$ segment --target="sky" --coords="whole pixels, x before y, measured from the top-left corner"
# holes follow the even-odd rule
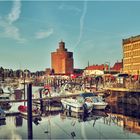
[[[97,64],[103,64],[107,63],[113,65],[117,61],[121,61],[122,57],[122,39],[124,39],[133,36],[140,35],[140,1],[94,1],[90,0],[76,1],[46,1],[48,0],[40,1],[36,1],[12,0],[10,1],[0,1],[0,66],[11,69],[29,69],[30,71],[45,70],[45,68],[51,68],[51,52],[55,52],[58,47],[59,42],[63,40],[68,51],[72,51],[74,56],[74,68],[85,68],[88,64],[88,60],[90,65]]]

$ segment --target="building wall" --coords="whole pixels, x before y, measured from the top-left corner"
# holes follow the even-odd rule
[[[68,74],[73,73],[73,54],[72,52],[68,52],[66,48],[65,50],[65,43],[61,41],[59,44],[59,48],[55,51],[57,52],[52,52],[51,55],[51,61],[52,69],[54,69],[55,74]]]
[[[123,40],[123,72],[130,74],[140,74],[140,36],[137,36],[133,37],[126,39]]]

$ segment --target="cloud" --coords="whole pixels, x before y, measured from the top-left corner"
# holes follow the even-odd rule
[[[21,1],[20,0],[16,0],[13,2],[13,6],[10,13],[8,15],[7,19],[10,24],[11,24],[17,20],[19,19],[21,11]]]
[[[15,26],[14,25],[10,25],[5,22],[1,22],[0,20],[0,27],[3,27],[3,32],[0,33],[0,37],[8,38],[13,39],[17,41],[19,42],[17,43],[23,43],[27,40],[21,37],[19,29]]]
[[[54,31],[52,27],[51,29],[50,29],[47,31],[40,31],[36,33],[35,38],[38,39],[43,39],[48,37],[53,34]]]
[[[75,46],[76,48],[78,46],[82,38],[84,26],[84,22],[87,11],[87,1],[85,0],[84,3],[83,11],[81,16],[80,19],[80,31],[78,39]]]
[[[14,2],[13,0],[13,4],[11,10],[11,11],[6,18],[0,17],[0,28],[1,26],[3,30],[4,31],[0,33],[0,35],[1,37],[10,38],[15,40],[19,42],[17,43],[23,43],[27,40],[23,38],[22,39],[19,28],[14,25],[14,21],[15,22],[20,18],[21,8],[21,1],[19,0],[15,0]]]

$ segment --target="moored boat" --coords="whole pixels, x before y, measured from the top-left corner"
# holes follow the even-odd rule
[[[97,95],[93,93],[89,93],[91,92],[87,93],[82,93],[81,96],[85,99],[88,97],[90,97],[91,101],[92,99],[93,109],[95,109],[104,110],[108,104],[107,102],[106,104],[105,100],[104,102],[102,96]]]
[[[70,111],[79,112],[90,112],[92,110],[93,106],[92,101],[91,102],[90,98],[86,98],[86,100],[82,100],[77,98],[74,99],[72,98],[68,99],[61,99],[61,101],[63,108]]]
[[[22,105],[21,104],[18,108],[19,111],[22,116],[26,119],[27,119],[28,112],[27,111],[27,106]],[[33,118],[40,117],[40,113],[38,109],[37,108],[33,108],[35,109],[32,109],[32,116]]]

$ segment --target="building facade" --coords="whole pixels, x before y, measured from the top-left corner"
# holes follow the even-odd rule
[[[73,65],[74,61],[73,58],[73,54],[72,52],[68,52],[66,48],[65,47],[65,42],[61,41],[60,43],[59,41],[59,48],[55,51],[57,52],[52,52],[51,55],[51,61],[52,69],[53,69],[55,74],[69,74],[73,73]]]
[[[123,48],[123,72],[126,73],[134,75],[136,75],[134,74],[139,75],[140,73],[139,74],[140,70],[140,35],[138,36],[132,37],[125,39],[124,38],[122,42]]]
[[[84,76],[89,75],[103,75],[104,73],[104,71],[109,70],[109,66],[106,64],[102,64],[100,65],[92,65],[85,68],[83,75],[86,75]]]
[[[112,68],[111,66],[111,72],[122,73],[123,66],[123,62],[124,61],[120,62],[117,61],[113,66]]]

